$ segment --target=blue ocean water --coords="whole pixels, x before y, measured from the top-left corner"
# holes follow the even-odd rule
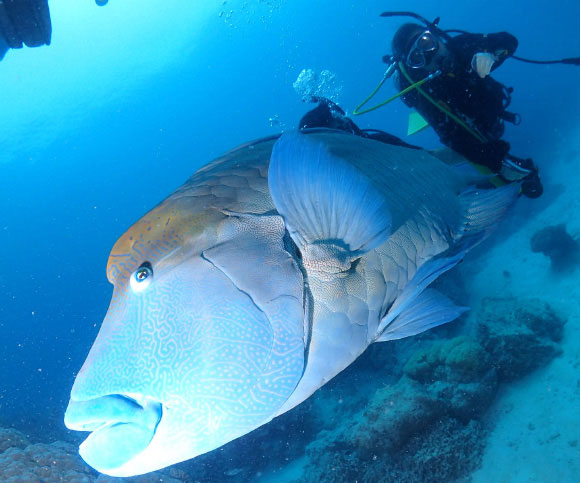
[[[574,0],[491,1],[451,2],[391,1],[339,2],[327,0],[239,0],[192,2],[188,0],[112,0],[102,9],[89,0],[63,0],[50,2],[53,31],[52,46],[9,52],[0,64],[0,245],[2,252],[0,283],[0,426],[19,429],[35,441],[79,441],[62,423],[73,380],[94,340],[113,291],[105,276],[105,264],[112,244],[131,224],[181,184],[200,166],[239,143],[293,128],[310,106],[303,103],[292,85],[303,69],[334,72],[339,104],[349,113],[375,87],[386,69],[380,58],[389,52],[390,41],[401,20],[379,18],[382,10],[413,10],[430,19],[441,16],[441,26],[477,32],[509,31],[519,38],[519,55],[536,59],[580,56],[580,4]],[[554,186],[566,186],[565,170],[574,178],[580,147],[578,124],[580,68],[571,66],[539,66],[507,61],[494,77],[515,88],[511,109],[523,116],[521,126],[507,128],[505,137],[517,155],[534,157],[546,186],[545,198],[535,201],[523,200],[519,216],[531,219],[553,199]],[[371,356],[389,347],[373,347],[363,366],[347,371],[333,389],[297,414],[273,422],[271,427],[205,459],[207,481],[244,481],[269,472],[268,447],[273,445],[276,471],[297,458],[328,421],[317,422],[315,418],[341,418],[336,408],[351,396],[350,407],[365,403],[354,396],[355,384],[392,383],[398,374],[375,375]],[[402,137],[406,135],[408,108],[398,101],[356,120],[361,127],[379,128]],[[435,133],[426,130],[411,141],[431,149],[439,145]],[[230,472],[211,475],[219,466],[221,453]],[[238,454],[256,459],[246,471]],[[532,285],[530,295],[539,296],[546,287]],[[394,87],[389,84],[381,95],[394,94]],[[536,270],[525,263],[512,270]]]

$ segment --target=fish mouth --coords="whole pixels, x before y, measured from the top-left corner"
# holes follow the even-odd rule
[[[82,458],[91,466],[99,472],[108,473],[117,469],[131,460],[146,449],[154,438],[158,426],[163,416],[163,405],[149,397],[135,394],[113,394],[86,400],[77,400],[71,399],[65,414],[65,424],[67,428],[79,431],[90,431],[91,433],[79,447],[79,452]]]

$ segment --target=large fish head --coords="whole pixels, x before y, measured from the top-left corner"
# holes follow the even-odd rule
[[[166,200],[129,229],[114,245],[108,262],[107,275],[114,287],[112,301],[95,342],[75,381],[64,421],[69,429],[92,432],[78,450],[85,461],[100,472],[115,476],[128,476],[150,472],[212,450],[269,421],[294,389],[302,374],[304,361],[303,327],[296,328],[290,348],[280,346],[280,337],[290,339],[277,326],[276,316],[257,306],[252,294],[253,288],[242,290],[231,280],[227,268],[219,268],[203,254],[213,247],[212,257],[219,259],[219,253],[236,254],[237,232],[227,214],[215,209],[192,210],[190,197]],[[292,298],[293,308],[269,311],[276,314],[304,309]],[[260,266],[260,260],[251,260],[253,266]]]

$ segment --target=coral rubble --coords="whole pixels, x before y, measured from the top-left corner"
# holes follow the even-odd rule
[[[0,428],[0,454],[10,448],[24,448],[30,444],[29,439],[22,433],[14,429],[8,428]]]
[[[87,465],[83,463],[77,453],[77,448],[70,444],[62,442],[58,442],[50,444],[31,444],[23,448],[13,447],[7,449],[0,454],[0,481],[17,483],[24,482],[58,482],[89,483],[96,480],[94,474]]]

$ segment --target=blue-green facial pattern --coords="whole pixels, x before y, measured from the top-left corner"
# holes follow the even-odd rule
[[[239,218],[215,209],[216,195],[171,198],[153,210],[135,225],[117,242],[110,256],[107,273],[114,286],[113,298],[97,338],[75,382],[65,420],[68,428],[92,432],[80,448],[81,457],[99,471],[116,476],[127,476],[149,472],[212,450],[272,419],[297,385],[304,367],[304,312],[302,275],[291,255],[284,248],[284,225],[279,217],[269,217],[263,224],[260,217]],[[260,274],[266,266],[269,273]]]

